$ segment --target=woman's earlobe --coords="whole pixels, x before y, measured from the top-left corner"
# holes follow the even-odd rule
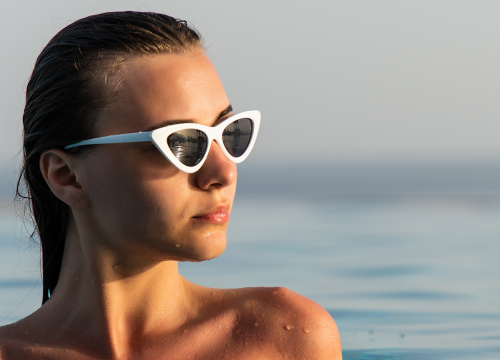
[[[89,206],[89,201],[75,173],[74,164],[70,155],[59,149],[52,149],[42,152],[40,159],[40,169],[47,184],[56,197],[71,207],[78,208],[85,208]]]

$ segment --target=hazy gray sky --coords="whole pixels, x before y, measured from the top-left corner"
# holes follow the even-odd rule
[[[387,161],[500,159],[500,1],[422,1],[265,1],[261,0],[245,1],[226,0],[168,1],[99,0],[73,1],[64,0],[22,1],[3,2],[0,26],[1,55],[0,112],[2,128],[0,135],[0,161],[3,165],[19,151],[25,87],[37,55],[54,34],[72,21],[85,16],[106,11],[127,10],[157,11],[188,20],[205,36],[207,47],[236,111],[259,109],[263,115],[261,133],[253,154],[249,159],[252,163],[278,161],[289,163],[306,160],[339,162],[380,160]]]

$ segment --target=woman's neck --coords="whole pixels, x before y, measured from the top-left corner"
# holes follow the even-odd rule
[[[81,240],[76,233],[69,232],[66,242],[62,267],[56,289],[45,306],[49,308],[57,307],[59,315],[58,328],[61,333],[70,329],[81,329],[84,325],[86,334],[93,334],[93,339],[88,339],[89,342],[99,341],[100,346],[109,347],[110,355],[119,357],[130,350],[130,339],[138,339],[158,331],[165,333],[175,331],[188,321],[196,316],[198,307],[193,296],[194,285],[183,278],[178,272],[178,263],[174,261],[141,261],[140,257],[134,256],[129,259],[105,249],[93,249],[92,254],[88,254],[88,249],[83,249]],[[83,336],[82,332],[73,336]]]

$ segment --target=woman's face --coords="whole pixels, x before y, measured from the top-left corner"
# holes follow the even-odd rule
[[[217,143],[213,142],[205,163],[197,173],[189,174],[180,171],[164,158],[151,142],[99,145],[88,156],[81,159],[80,181],[90,203],[90,208],[85,210],[86,217],[100,242],[114,252],[143,255],[161,260],[174,260],[201,261],[216,257],[222,253],[226,244],[226,230],[236,188],[236,165],[225,158]],[[110,108],[101,113],[98,120],[97,136],[148,131],[175,121],[188,121],[213,127],[230,113],[230,104],[214,67],[201,50],[194,50],[184,54],[147,55],[124,66],[120,73],[124,85]]]

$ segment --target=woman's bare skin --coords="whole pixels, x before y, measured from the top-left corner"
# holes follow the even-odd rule
[[[165,159],[151,143],[99,145],[87,156],[75,157],[56,148],[42,153],[40,166],[48,185],[56,196],[71,207],[72,219],[66,240],[64,257],[58,285],[49,300],[33,314],[13,324],[0,328],[0,359],[341,359],[341,347],[337,327],[328,313],[314,302],[283,288],[212,289],[193,284],[178,274],[178,261],[203,261],[219,256],[225,248],[227,222],[214,223],[203,220],[199,216],[222,210],[231,211],[236,185],[236,165],[225,158],[215,141],[206,161],[198,172],[189,175],[178,170]],[[125,65],[120,74],[123,84],[116,101],[99,115],[98,136],[146,131],[173,121],[190,121],[213,127],[231,113],[229,102],[215,69],[201,50],[196,49],[183,54],[146,55]]]

